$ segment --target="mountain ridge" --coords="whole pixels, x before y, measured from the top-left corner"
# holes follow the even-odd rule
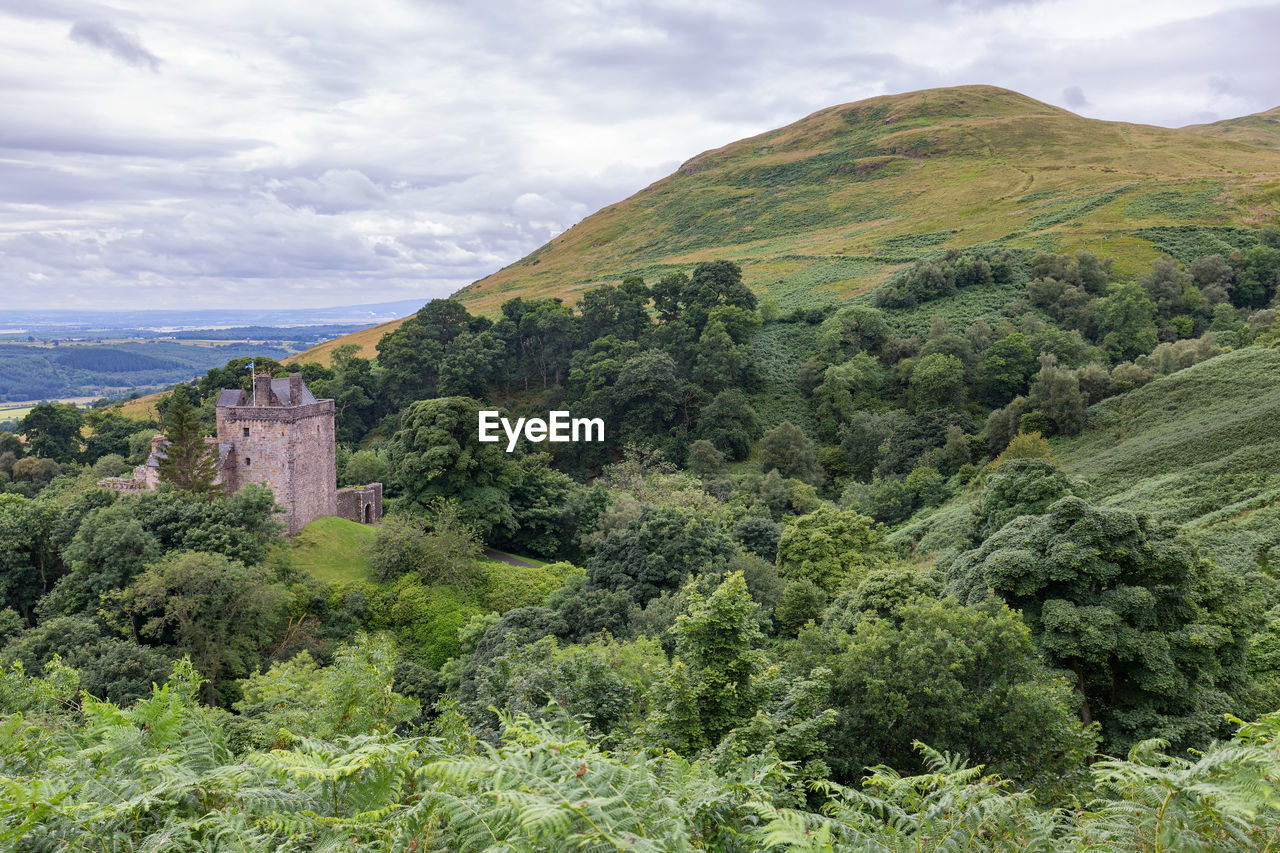
[[[1136,274],[1164,249],[1149,230],[1183,227],[1225,228],[1263,225],[1280,211],[1280,130],[1275,148],[1235,140],[1235,136],[1266,138],[1274,111],[1179,129],[1085,118],[1005,88],[977,85],[886,95],[821,109],[793,123],[694,155],[670,175],[581,221],[534,252],[453,294],[474,313],[493,313],[509,298],[551,296],[575,303],[585,289],[635,273],[650,279],[704,260],[727,258],[741,264],[747,284],[760,293],[772,293],[783,305],[840,300],[873,290],[906,264],[931,251],[987,244],[1034,250],[1090,249],[1115,258],[1120,274]],[[377,341],[372,334],[357,333],[294,358],[325,358],[335,345],[351,341],[371,356]],[[379,328],[379,336],[399,324],[394,321]]]

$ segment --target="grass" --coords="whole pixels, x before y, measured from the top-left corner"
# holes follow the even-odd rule
[[[365,551],[377,534],[377,527],[337,517],[326,517],[314,521],[304,527],[293,539],[291,554],[293,566],[325,582],[352,583],[372,581]],[[531,565],[527,566],[514,566],[499,560],[483,559],[479,561],[487,586],[480,600],[493,609],[508,609],[507,602],[517,602],[508,606],[540,602],[542,596],[556,588],[564,581],[563,572],[546,572],[547,563],[536,558],[497,551]],[[534,602],[529,602],[530,590],[538,593]],[[550,577],[555,583],[544,591],[541,587],[550,582]]]
[[[365,550],[376,535],[376,527],[337,517],[326,517],[314,521],[307,525],[294,537],[291,555],[294,566],[325,582],[366,582],[371,580]]]
[[[1145,511],[1179,524],[1218,561],[1240,566],[1276,562],[1275,548],[1280,547],[1280,395],[1280,351],[1251,347],[1222,355],[1090,408],[1087,430],[1078,437],[1054,441],[1054,452],[1072,475],[1083,483],[1083,496],[1096,502]]]
[[[1181,527],[1215,563],[1241,571],[1280,568],[1280,429],[1280,350],[1250,347],[1224,354],[1089,408],[1086,430],[1077,436],[1052,440],[1052,452],[1076,483],[1078,493],[1091,502],[1144,512]],[[920,514],[894,532],[890,539],[899,547],[922,556],[961,546],[974,493],[963,494],[937,510]]]
[[[10,407],[0,406],[0,422],[4,422],[12,420],[19,420],[26,416],[34,407],[33,405],[26,405],[17,407]]]

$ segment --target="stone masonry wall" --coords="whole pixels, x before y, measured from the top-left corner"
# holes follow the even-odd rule
[[[382,483],[373,483],[362,487],[348,487],[337,490],[337,513],[340,517],[362,523],[377,523],[382,518]]]
[[[329,399],[306,405],[285,407],[249,406],[228,406],[217,409],[218,441],[232,445],[235,456],[233,475],[226,484],[229,491],[234,491],[251,482],[263,483],[272,489],[277,501],[285,510],[280,519],[292,536],[313,519],[336,514],[336,480],[333,421],[334,403]]]

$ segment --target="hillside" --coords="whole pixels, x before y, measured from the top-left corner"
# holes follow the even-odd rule
[[[1280,193],[1280,110],[1181,130],[1089,119],[1008,90],[987,86],[966,86],[879,97],[824,109],[790,125],[695,156],[668,177],[591,216],[521,260],[456,293],[472,313],[490,313],[514,296],[556,296],[572,302],[588,287],[632,273],[649,278],[708,259],[736,260],[753,290],[774,294],[784,308],[816,299],[846,298],[870,290],[924,252],[983,243],[1061,251],[1084,247],[1116,258],[1119,273],[1136,273],[1168,246],[1160,229],[1260,224],[1276,214]],[[374,356],[377,338],[399,324],[394,322],[308,350],[292,361],[323,360],[338,342],[359,342],[364,356]]]
[[[1055,452],[1071,475],[1084,483],[1083,496],[1100,502],[1153,513],[1183,526],[1223,563],[1247,565],[1252,557],[1265,566],[1280,559],[1280,435],[1280,351],[1251,346],[1219,356],[1092,407],[1084,434],[1055,442]]]
[[[1248,347],[1221,355],[1090,407],[1085,431],[1074,437],[1053,439],[1052,452],[1073,479],[1080,495],[1090,501],[1153,514],[1181,526],[1220,564],[1243,570],[1280,562],[1280,430],[1280,351],[1258,347]],[[973,493],[963,494],[942,508],[907,525],[896,537],[903,544],[920,542],[919,552],[930,553],[956,545],[966,530]]]
[[[1280,106],[1258,114],[1206,124],[1186,126],[1184,130],[1260,147],[1280,148]]]

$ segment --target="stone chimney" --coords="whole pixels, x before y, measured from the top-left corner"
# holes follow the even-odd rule
[[[271,377],[269,373],[263,373],[254,375],[254,397],[253,404],[260,407],[272,405],[271,382]]]
[[[289,375],[289,401],[291,406],[296,406],[301,405],[303,383],[301,374],[296,372]]]

